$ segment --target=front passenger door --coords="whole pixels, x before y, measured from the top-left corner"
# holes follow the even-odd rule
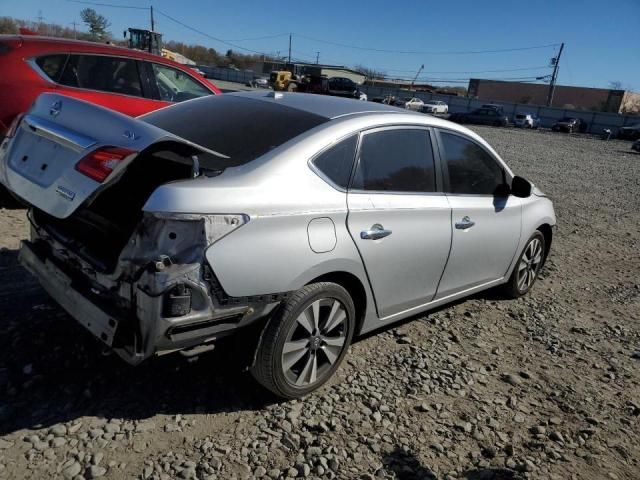
[[[448,255],[451,238],[451,212],[446,198],[438,189],[430,131],[424,128],[396,127],[370,130],[362,134],[355,172],[347,195],[348,211],[348,228],[363,260],[370,282],[380,317],[387,317],[427,303],[434,297]]]
[[[490,283],[504,277],[515,255],[521,232],[521,199],[504,193],[504,186],[508,181],[503,166],[483,147],[465,135],[441,130],[438,134],[440,155],[444,170],[444,182],[446,194],[452,209],[452,243],[448,262],[438,289],[437,299],[462,291]]]

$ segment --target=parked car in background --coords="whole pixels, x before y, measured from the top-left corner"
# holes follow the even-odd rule
[[[359,85],[349,78],[341,77],[332,77],[328,79],[328,91],[329,95],[347,98],[352,98],[367,101],[367,95],[361,91]]]
[[[488,143],[471,130],[431,116],[406,112],[384,105],[302,93],[245,92],[198,99],[133,118],[72,98],[49,93],[41,95],[0,151],[0,180],[30,205],[31,239],[22,243],[20,260],[57,302],[105,345],[133,365],[155,355],[181,350],[192,354],[210,349],[224,336],[239,335],[249,354],[250,371],[260,384],[283,398],[300,397],[320,387],[336,372],[354,337],[495,286],[510,299],[529,293],[548,255],[556,220],[551,200],[526,180],[515,175]],[[52,128],[51,104],[60,106]],[[45,341],[38,348],[56,349]]]
[[[432,101],[434,100],[424,103],[422,111],[426,113],[439,114],[448,114],[448,106],[445,102],[441,101]]]
[[[265,77],[254,77],[249,86],[256,88],[262,88],[269,89],[270,87],[269,82],[269,78]]]
[[[449,118],[449,120],[459,123],[466,123],[499,126],[509,126],[509,120],[507,116],[493,108],[480,108],[470,112],[460,113],[453,113]]]
[[[28,35],[0,35],[0,138],[4,135],[15,117],[29,108],[40,93],[47,92],[56,92],[104,106],[131,116],[137,116],[166,106],[172,103],[208,95],[221,93],[214,85],[188,67],[162,57],[131,49],[98,43]]]
[[[422,111],[424,104],[423,100],[419,98],[415,97],[407,97],[400,99],[395,102],[395,106],[398,106],[409,110],[418,111]]]
[[[640,123],[639,123],[622,127],[618,130],[617,138],[621,139],[625,139],[632,140],[640,139]]]
[[[559,132],[573,133],[578,132],[582,132],[586,127],[586,125],[581,119],[573,117],[565,117],[555,122],[552,126],[552,131]]]
[[[517,127],[524,128],[535,129],[539,128],[540,124],[540,120],[538,116],[531,114],[527,114],[519,113],[514,116],[514,125]]]

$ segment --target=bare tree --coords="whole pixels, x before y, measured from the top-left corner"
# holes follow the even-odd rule
[[[367,67],[363,65],[358,64],[354,68],[358,71],[365,75],[369,79],[376,79],[380,80],[386,78],[386,72]]]
[[[612,90],[624,90],[622,82],[618,80],[614,80],[609,82],[609,88]]]

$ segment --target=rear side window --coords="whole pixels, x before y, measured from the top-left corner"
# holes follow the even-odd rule
[[[63,85],[74,87],[135,96],[143,96],[142,89],[136,60],[118,57],[91,55],[71,55],[59,81]]]
[[[35,62],[45,75],[49,78],[54,82],[58,82],[63,69],[67,58],[67,54],[56,54],[54,55],[48,55],[37,58]]]
[[[314,159],[313,163],[318,170],[339,187],[347,189],[353,164],[357,142],[357,136],[355,135],[332,147],[327,150]]]
[[[184,72],[180,70],[163,65],[152,63],[154,78],[158,88],[161,100],[172,102],[179,102],[211,94],[212,93]]]
[[[428,131],[419,129],[393,129],[364,135],[361,143],[360,156],[353,183],[352,188],[360,190],[402,192],[434,192],[436,187],[434,161],[430,139]]]
[[[448,193],[461,194],[473,194],[492,195],[496,193],[497,187],[505,183],[505,174],[502,168],[491,155],[473,141],[457,135],[441,132],[440,135],[449,176],[449,184]]]

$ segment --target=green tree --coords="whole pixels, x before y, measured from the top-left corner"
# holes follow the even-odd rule
[[[99,14],[93,8],[87,8],[80,11],[80,16],[83,22],[86,23],[89,28],[90,34],[95,40],[102,40],[109,37],[109,34],[106,29],[111,25],[107,18]]]

